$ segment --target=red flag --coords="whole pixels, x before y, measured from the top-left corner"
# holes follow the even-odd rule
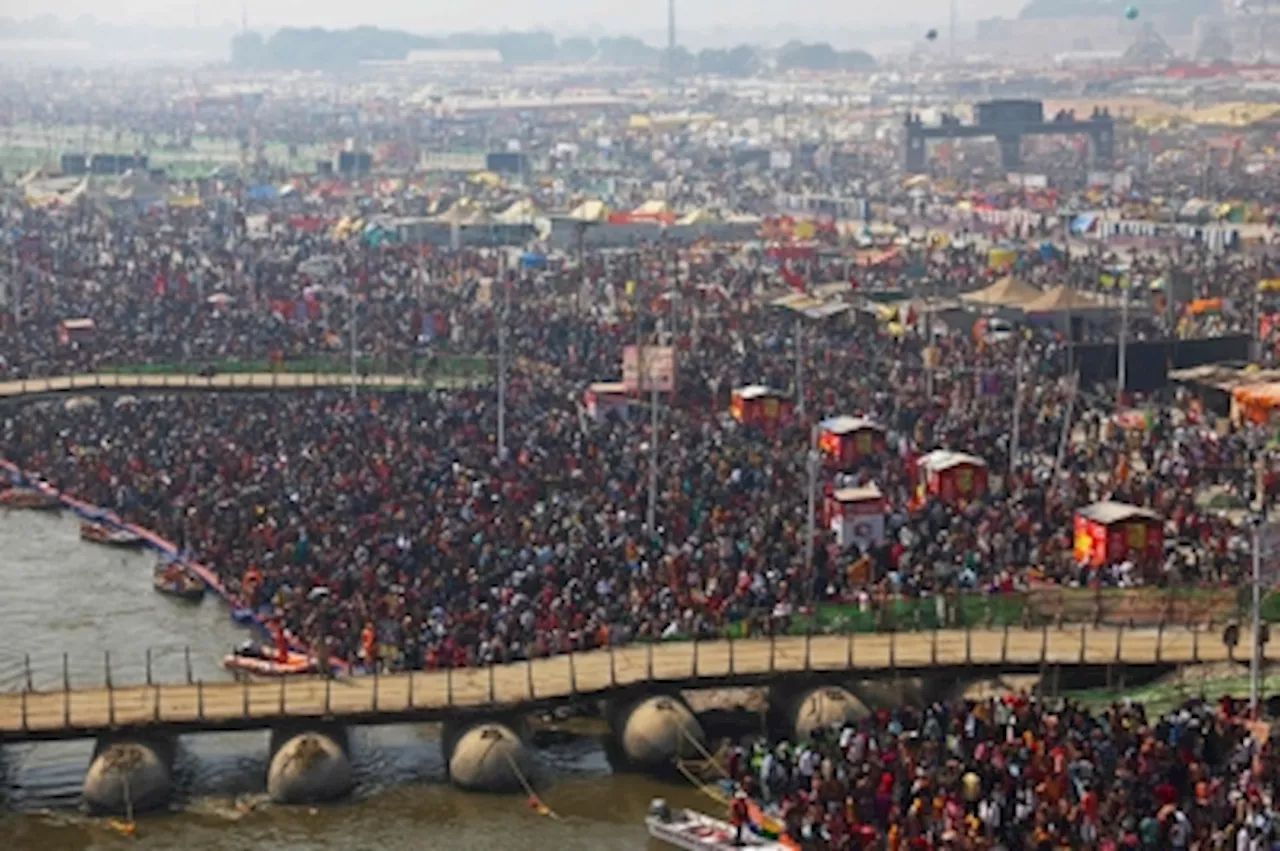
[[[780,268],[782,276],[791,287],[799,292],[804,292],[807,288],[804,278],[791,270],[786,263],[783,263]]]

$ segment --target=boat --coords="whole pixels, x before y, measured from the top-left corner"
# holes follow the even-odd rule
[[[242,648],[222,659],[222,667],[235,673],[274,677],[315,673],[318,669],[315,660],[305,654],[290,651],[284,661],[278,660],[274,648],[250,646]]]
[[[202,599],[206,589],[204,583],[184,570],[171,564],[158,565],[153,580],[153,587],[159,592],[185,600],[195,602]]]
[[[651,837],[672,846],[690,851],[729,851],[736,848],[746,848],[758,851],[791,851],[795,846],[784,842],[760,836],[750,830],[744,831],[741,843],[735,841],[737,830],[729,823],[689,809],[671,810],[664,799],[655,799],[651,804],[645,823]]]
[[[26,487],[13,487],[0,492],[0,507],[11,509],[47,510],[57,509],[61,507],[61,503],[57,497],[34,488]]]
[[[143,542],[141,536],[122,527],[111,527],[101,523],[87,521],[83,521],[80,526],[80,536],[82,540],[105,545],[119,547],[131,547],[140,546]]]

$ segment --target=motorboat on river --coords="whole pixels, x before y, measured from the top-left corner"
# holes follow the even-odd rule
[[[663,799],[655,799],[651,804],[645,823],[651,837],[685,851],[728,851],[743,848],[759,851],[793,851],[794,845],[761,836],[749,830],[745,830],[740,843],[736,841],[737,832],[734,826],[725,821],[688,809],[672,810]]]
[[[25,487],[13,487],[0,491],[0,507],[11,509],[42,510],[54,510],[61,507],[61,503],[55,495],[49,494],[35,488]]]
[[[80,536],[82,540],[104,545],[124,548],[140,546],[143,542],[141,536],[122,527],[111,527],[106,524],[89,521],[83,521],[80,526]]]
[[[264,645],[257,645],[252,642],[247,642],[222,659],[222,667],[235,673],[267,677],[275,677],[316,673],[319,667],[313,658],[305,654],[289,651],[281,658],[275,649]]]
[[[190,602],[199,602],[203,597],[207,588],[203,582],[176,563],[163,561],[156,567],[153,579],[153,586],[156,591]]]

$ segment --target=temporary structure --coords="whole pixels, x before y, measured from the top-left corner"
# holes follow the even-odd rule
[[[985,288],[958,296],[960,300],[968,305],[995,307],[1020,307],[1039,298],[1044,294],[1041,290],[1008,274]]]
[[[1107,307],[1090,297],[1060,284],[1046,291],[1039,297],[1018,306],[1026,313],[1055,313],[1073,311],[1105,310]]]

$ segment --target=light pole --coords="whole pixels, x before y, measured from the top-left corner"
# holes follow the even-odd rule
[[[1258,719],[1262,644],[1260,639],[1261,623],[1260,606],[1262,526],[1264,521],[1261,515],[1255,515],[1252,521],[1252,563],[1251,594],[1252,644],[1250,658],[1250,709],[1252,718]]]
[[[812,592],[814,578],[812,573],[813,569],[814,553],[816,534],[816,506],[817,484],[820,460],[817,445],[819,427],[815,424],[811,430],[810,441],[806,456],[808,477],[807,512],[807,529],[805,553],[806,575]]]
[[[510,287],[506,279],[505,262],[500,261],[498,280],[503,289],[502,302],[498,331],[499,351],[497,377],[497,456],[500,463],[505,462],[506,456],[506,384],[507,362],[507,326],[509,321],[510,299]],[[499,256],[505,258],[505,254]]]
[[[803,345],[802,341],[803,331],[803,314],[797,313],[794,332],[795,340],[795,388],[796,400],[795,405],[797,414],[803,414],[805,407],[803,383]]]
[[[641,382],[649,380],[651,388],[651,422],[650,463],[648,487],[648,501],[646,521],[652,537],[657,535],[656,519],[656,509],[658,482],[659,398],[658,383],[650,373],[641,348],[639,354]],[[655,332],[655,341],[661,342],[662,321],[659,317],[656,321]]]
[[[1011,476],[1016,472],[1020,433],[1020,418],[1021,398],[1023,391],[1023,363],[1025,343],[1025,338],[1019,338],[1015,366],[1015,389],[1008,472]]]
[[[1126,386],[1127,360],[1127,338],[1129,314],[1129,300],[1128,283],[1117,275],[1117,283],[1121,291],[1121,324],[1118,344],[1117,387],[1116,406],[1117,412],[1122,406]]]
[[[350,331],[350,390],[353,401],[357,393],[357,317],[358,313],[357,308],[356,293],[352,290],[349,295]]]

